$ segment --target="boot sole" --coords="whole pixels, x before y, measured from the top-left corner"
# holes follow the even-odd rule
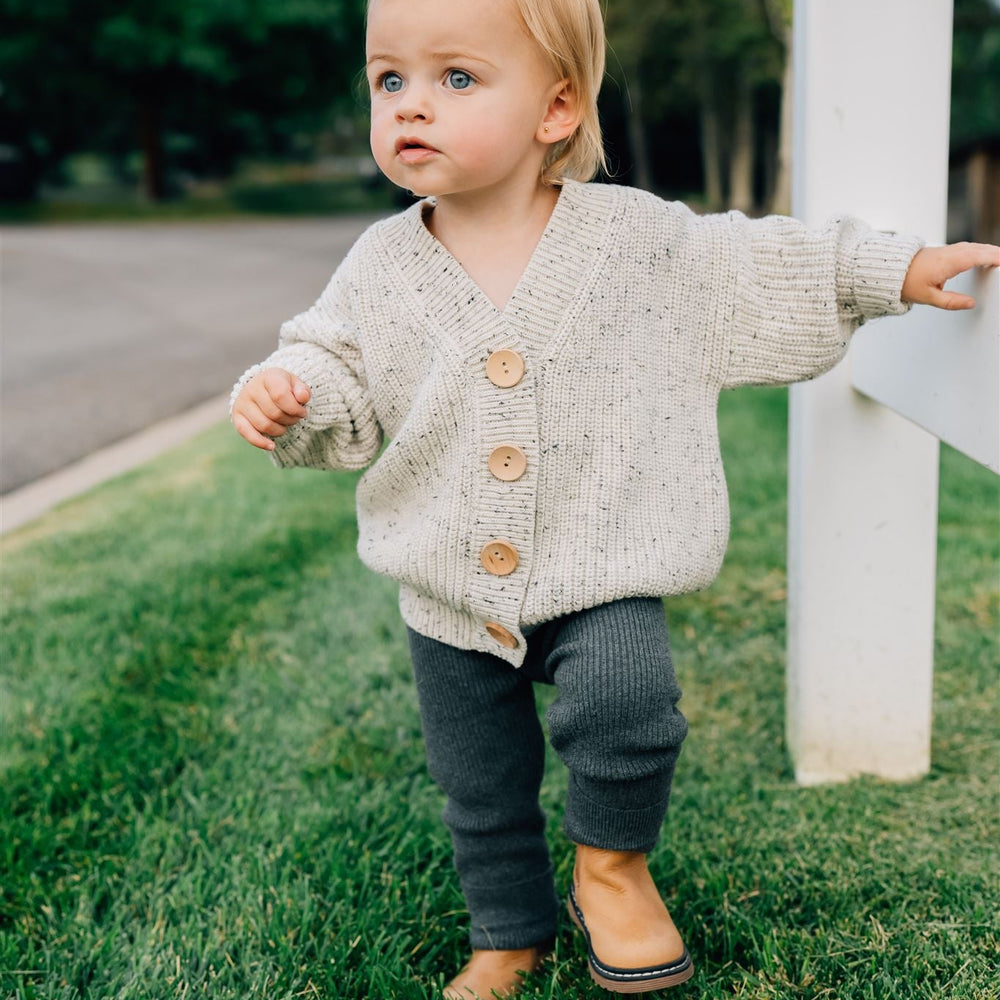
[[[566,907],[571,919],[584,936],[588,954],[588,968],[592,979],[599,986],[609,991],[624,994],[644,993],[676,986],[690,979],[694,973],[693,963],[686,948],[680,958],[672,962],[659,966],[632,969],[611,967],[600,961],[594,952],[583,914],[576,900],[574,889],[571,884]]]

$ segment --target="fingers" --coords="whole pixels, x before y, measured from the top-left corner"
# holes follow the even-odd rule
[[[943,288],[945,281],[976,267],[1000,267],[1000,247],[986,244],[964,242],[941,248],[941,256],[938,261],[940,269],[938,285],[931,293],[930,304],[942,309],[954,311],[974,308],[976,304],[975,299],[968,295],[947,290]]]
[[[234,409],[232,421],[234,427],[243,438],[256,447],[268,451],[273,451],[275,447],[274,441],[256,430],[244,415],[236,413]]]
[[[955,274],[977,267],[989,268],[1000,267],[1000,246],[974,243],[959,244],[961,251],[959,258],[960,268]],[[976,304],[975,299],[970,296],[954,292],[944,291],[945,301],[940,307],[951,310],[960,310],[974,308]]]
[[[300,404],[306,404],[311,396],[311,391],[309,387],[299,379],[293,377],[293,382],[292,391],[295,398]]]
[[[975,300],[971,296],[945,289],[946,282],[964,272],[976,267],[1000,267],[1000,247],[987,244],[960,243],[947,246],[922,248],[914,257],[905,278],[901,292],[901,301],[930,305],[951,311],[970,309],[975,306]]]
[[[949,279],[977,267],[1000,267],[1000,247],[992,246],[988,243],[954,243],[950,246],[934,248],[935,262],[934,283],[940,287]],[[969,308],[966,306],[944,306],[941,308]]]
[[[934,289],[928,295],[926,303],[939,308],[952,311],[971,309],[976,305],[975,299],[967,295],[946,290]]]
[[[309,387],[294,375],[281,369],[272,368],[251,379],[240,394],[233,408],[232,421],[235,429],[250,443],[259,448],[270,451],[274,449],[273,438],[282,436],[287,429],[308,415],[305,405],[311,395]]]
[[[942,275],[945,280],[975,267],[995,267],[1000,266],[1000,247],[987,244],[971,243],[966,242],[940,248],[942,252],[939,261],[942,271]]]
[[[236,427],[236,416],[242,417],[252,429],[261,434],[271,438],[283,435],[289,427],[296,423],[298,418],[283,415],[280,420],[275,419],[252,398],[248,398],[233,408],[233,422]]]
[[[287,426],[306,416],[305,402],[309,400],[310,390],[300,379],[288,372],[281,369],[273,368],[262,373],[258,384],[251,392],[251,396],[265,414],[272,420]]]

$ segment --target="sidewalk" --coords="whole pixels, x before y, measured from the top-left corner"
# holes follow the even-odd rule
[[[183,443],[195,435],[228,417],[228,395],[210,400],[179,415],[159,422],[121,441],[100,449],[88,456],[58,471],[0,497],[0,536],[34,520],[58,504],[80,494],[109,479],[122,474]]]
[[[87,456],[228,391],[240,373],[274,349],[280,323],[311,306],[350,246],[375,216],[119,225],[4,227],[0,232],[2,255],[2,334],[0,356],[0,493],[7,494],[80,461]]]

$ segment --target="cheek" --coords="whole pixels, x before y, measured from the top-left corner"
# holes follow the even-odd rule
[[[390,129],[394,117],[389,113],[373,108],[371,113],[370,130],[370,146],[374,157],[379,167],[384,170],[385,164],[392,160],[394,141]]]
[[[533,136],[533,131],[522,115],[510,114],[510,108],[496,108],[496,113],[479,115],[466,120],[463,125],[462,142],[468,153],[469,158],[479,163],[496,163],[518,158],[523,155]]]
[[[482,156],[502,154],[505,147],[509,146],[518,129],[511,121],[510,109],[500,103],[491,107],[482,106],[471,113],[464,114],[459,121],[453,121],[452,134],[474,155]]]

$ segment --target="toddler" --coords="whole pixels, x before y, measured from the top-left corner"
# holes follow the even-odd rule
[[[748,219],[738,213],[701,217],[642,191],[588,182],[604,161],[595,101],[605,66],[600,0],[372,0],[366,29],[372,151],[384,174],[423,199],[361,236],[313,307],[282,326],[278,351],[246,373],[233,391],[232,420],[237,431],[283,466],[368,470],[358,485],[359,554],[369,568],[397,579],[410,642],[430,772],[447,795],[444,815],[471,921],[471,959],[444,990],[448,998],[507,996],[539,965],[556,932],[558,906],[538,796],[545,749],[532,684],[555,684],[559,695],[546,714],[551,742],[570,772],[564,830],[577,847],[567,911],[582,933],[592,979],[612,992],[646,992],[686,981],[694,966],[645,864],[665,816],[674,766],[686,733],[660,598],[703,587],[716,576],[727,541],[728,505],[715,424],[719,390],[747,383],[783,384],[816,376],[842,358],[853,330],[868,318],[903,312],[913,302],[968,309],[972,300],[943,290],[944,281],[971,266],[1000,264],[1000,248],[969,245],[924,250],[915,238],[877,232],[846,216],[815,232],[788,218]]]

